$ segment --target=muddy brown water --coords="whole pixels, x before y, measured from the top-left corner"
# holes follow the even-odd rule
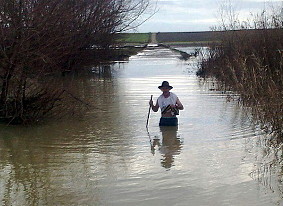
[[[212,205],[255,206],[279,205],[282,198],[282,191],[279,149],[271,147],[267,142],[268,136],[252,123],[248,110],[243,108],[235,101],[227,101],[227,95],[212,89],[213,85],[208,82],[204,84],[195,74],[197,68],[198,58],[193,58],[186,62],[179,60],[177,54],[167,49],[147,49],[123,63],[116,63],[110,67],[110,75],[99,78],[85,75],[81,92],[88,97],[96,109],[91,110],[84,118],[71,118],[41,125],[26,127],[0,125],[0,195],[1,205],[94,205],[110,206],[141,205],[165,206]],[[172,91],[177,94],[186,108],[180,112],[178,128],[159,128],[158,123],[160,113],[151,112],[147,131],[145,126],[148,113],[148,102],[152,94],[155,102],[160,93],[157,87],[166,79],[174,87]],[[194,48],[181,48],[192,52]]]

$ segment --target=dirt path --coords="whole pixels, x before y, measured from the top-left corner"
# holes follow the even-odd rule
[[[156,40],[157,33],[151,33],[151,42],[149,43],[153,44],[157,44],[157,38]]]

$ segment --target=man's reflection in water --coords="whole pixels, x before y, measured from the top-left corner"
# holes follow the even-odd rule
[[[162,141],[161,143],[159,139],[153,139],[153,141],[151,149],[153,154],[155,153],[156,147],[158,147],[158,151],[162,154],[161,164],[164,168],[169,169],[174,165],[174,156],[178,155],[179,154],[182,146],[180,139],[177,137],[177,133],[178,127],[172,126],[168,127],[164,126],[166,127],[160,127],[160,128],[162,135]]]

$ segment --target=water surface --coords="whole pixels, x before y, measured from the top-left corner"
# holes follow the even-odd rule
[[[197,205],[233,205],[238,206],[249,205],[263,206],[280,204],[281,196],[280,172],[272,166],[280,164],[274,151],[266,141],[266,135],[256,126],[252,122],[247,109],[243,109],[237,101],[233,101],[220,91],[213,90],[213,83],[205,83],[195,75],[198,59],[193,58],[186,62],[178,59],[179,55],[167,49],[147,49],[130,58],[129,62],[117,63],[108,68],[109,74],[99,78],[94,75],[79,77],[76,85],[81,95],[86,96],[93,106],[86,116],[34,126],[27,127],[2,125],[0,135],[0,198],[2,205],[101,205],[105,206],[146,205],[176,205],[180,206]],[[158,124],[160,113],[151,112],[147,131],[145,127],[148,113],[148,102],[152,94],[155,102],[160,93],[158,87],[165,79],[174,87],[172,91],[178,95],[185,108],[180,114],[178,128],[159,128]],[[93,74],[97,73],[97,68],[92,68]],[[185,48],[187,52],[192,48]]]

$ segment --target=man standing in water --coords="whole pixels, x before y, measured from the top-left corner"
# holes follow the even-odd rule
[[[165,81],[163,81],[161,86],[157,87],[162,91],[162,93],[158,98],[156,104],[157,105],[154,105],[152,100],[150,100],[149,104],[154,112],[158,112],[159,106],[161,109],[161,116],[159,124],[159,126],[177,126],[178,124],[178,120],[176,116],[177,115],[179,114],[179,110],[183,110],[184,108],[177,95],[169,91],[173,88],[173,87],[169,85],[169,82]]]

